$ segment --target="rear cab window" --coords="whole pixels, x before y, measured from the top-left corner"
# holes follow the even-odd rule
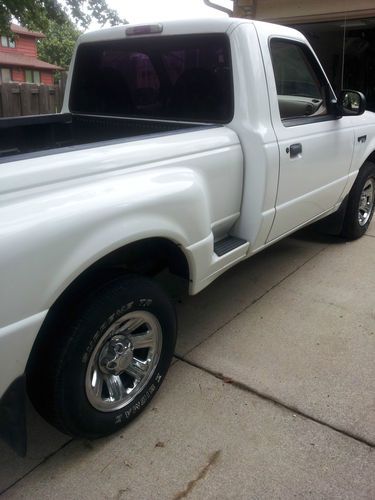
[[[233,117],[233,88],[229,40],[226,34],[207,34],[151,37],[90,43],[80,45],[77,52],[70,98],[70,110],[76,113],[124,116],[144,118],[217,123],[229,123]]]

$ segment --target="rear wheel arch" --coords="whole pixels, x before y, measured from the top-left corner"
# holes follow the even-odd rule
[[[54,343],[54,332],[58,323],[68,320],[76,315],[80,302],[90,294],[97,293],[100,288],[116,278],[130,274],[148,277],[152,277],[165,270],[184,279],[188,282],[190,277],[189,263],[180,245],[166,238],[154,237],[136,241],[119,248],[103,257],[91,265],[74,279],[62,292],[51,306],[34,342],[26,368],[26,376],[28,380],[39,361],[43,356],[48,355],[48,351]]]
[[[76,437],[92,439],[108,435],[127,424],[143,410],[155,394],[166,374],[173,356],[176,336],[176,325],[175,308],[167,295],[153,280],[139,275],[128,275],[115,278],[95,290],[87,299],[80,304],[78,314],[55,326],[55,342],[50,342],[48,350],[35,366],[28,384],[31,401],[42,416],[61,431]]]

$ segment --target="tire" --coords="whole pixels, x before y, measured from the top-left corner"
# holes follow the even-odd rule
[[[354,240],[359,238],[365,234],[370,224],[374,211],[375,203],[375,164],[371,162],[366,161],[360,170],[353,186],[350,192],[341,235],[350,240]]]
[[[116,279],[106,284],[78,307],[79,313],[63,327],[63,331],[59,333],[59,340],[51,345],[49,356],[51,362],[41,371],[43,359],[38,361],[39,370],[29,376],[30,396],[38,411],[52,424],[63,432],[75,437],[91,439],[109,435],[127,424],[143,411],[159,388],[169,368],[174,351],[176,336],[176,318],[174,308],[169,299],[155,283],[143,277],[130,276]]]

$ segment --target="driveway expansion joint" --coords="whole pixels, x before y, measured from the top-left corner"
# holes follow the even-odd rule
[[[32,468],[26,472],[26,473],[4,489],[0,491],[0,496],[2,495],[12,488],[18,483],[35,471],[39,467],[47,462],[57,454],[71,443],[72,443],[73,439],[70,439],[61,446],[45,457],[37,464]]]
[[[272,396],[262,392],[254,388],[221,373],[207,368],[194,362],[175,355],[178,360],[202,371],[214,377],[223,382],[231,385],[240,390],[251,394],[282,409],[292,413],[313,422],[323,426],[327,428],[359,443],[365,445],[371,449],[371,451],[375,450],[375,442],[339,427],[337,427],[318,418],[312,416],[296,407],[289,405],[278,399]]]

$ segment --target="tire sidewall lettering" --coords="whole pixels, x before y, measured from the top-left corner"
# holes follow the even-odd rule
[[[142,409],[149,401],[157,390],[163,379],[163,377],[158,371],[151,381],[149,386],[144,390],[143,394],[140,394],[136,400],[131,403],[127,409],[123,409],[116,414],[114,418],[115,425],[123,425],[127,421],[133,419]]]

